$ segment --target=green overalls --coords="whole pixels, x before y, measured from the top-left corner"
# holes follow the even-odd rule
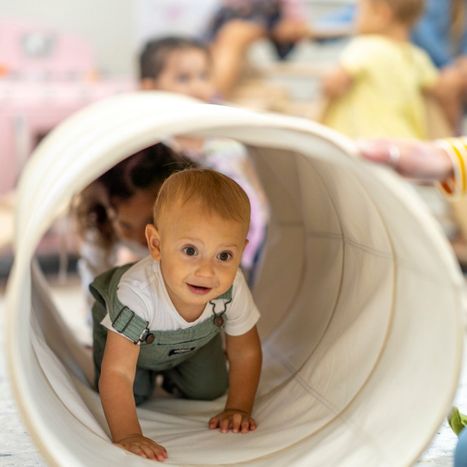
[[[96,375],[96,387],[99,379],[107,333],[107,329],[101,323],[108,311],[114,329],[132,340],[135,344],[140,343],[140,348],[134,384],[134,397],[137,405],[148,399],[154,390],[156,374],[163,374],[165,382],[175,386],[176,390],[187,399],[212,400],[224,394],[228,386],[228,375],[220,331],[224,323],[224,315],[231,300],[232,293],[231,288],[223,295],[210,302],[213,314],[212,318],[188,328],[171,331],[149,330],[148,323],[119,301],[117,295],[117,288],[122,275],[132,264],[112,269],[98,276],[90,286],[90,290],[95,299],[92,311],[93,321],[93,356]]]

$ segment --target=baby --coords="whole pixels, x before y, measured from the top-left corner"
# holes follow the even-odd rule
[[[425,0],[359,0],[356,24],[357,34],[344,49],[339,60],[339,67],[328,73],[323,82],[323,92],[329,100],[329,104],[322,118],[323,123],[353,138],[390,137],[427,139],[430,135],[427,123],[426,98],[434,99],[439,111],[445,110],[445,103],[437,71],[425,52],[410,43],[410,29],[423,11]]]
[[[125,449],[146,458],[162,461],[168,456],[165,448],[142,434],[135,407],[149,398],[153,392],[155,375],[163,374],[164,388],[184,398],[204,400],[213,400],[228,392],[224,410],[209,420],[209,428],[244,433],[257,429],[251,414],[260,375],[262,355],[256,324],[259,314],[239,267],[243,250],[246,246],[250,215],[250,206],[247,195],[236,182],[212,170],[190,169],[173,174],[163,183],[154,206],[154,224],[146,225],[146,237],[150,255],[135,264],[115,268],[97,277],[90,287],[96,300],[93,310],[94,361],[100,396],[113,441]],[[220,331],[225,330],[226,351],[229,365],[227,369]]]
[[[179,135],[166,142],[175,151],[185,155],[201,166],[216,170],[235,180],[245,191],[250,199],[252,215],[248,234],[249,242],[244,252],[241,265],[250,282],[254,281],[254,276],[265,238],[269,212],[268,202],[252,161],[245,147],[234,140],[213,138],[203,139]],[[165,91],[190,96],[205,102],[212,102],[216,94],[212,79],[212,60],[207,46],[195,39],[181,36],[169,36],[149,40],[144,46],[139,58],[140,85],[143,90],[152,90]]]

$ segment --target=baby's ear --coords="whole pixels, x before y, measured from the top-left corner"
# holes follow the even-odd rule
[[[149,251],[154,260],[160,261],[160,239],[159,232],[156,227],[152,224],[147,224],[145,230],[145,234]]]

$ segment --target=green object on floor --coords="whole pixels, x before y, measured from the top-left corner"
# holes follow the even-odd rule
[[[448,417],[448,422],[450,426],[456,435],[459,435],[463,429],[467,426],[467,415],[460,413],[458,408],[457,407],[453,407]]]

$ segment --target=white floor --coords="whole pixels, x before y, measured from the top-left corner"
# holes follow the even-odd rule
[[[0,425],[1,429],[0,442],[0,467],[20,467],[42,466],[46,465],[20,421],[12,396],[5,370],[5,363],[1,352],[0,363]],[[438,431],[431,445],[416,465],[418,467],[447,467],[452,465],[452,454],[457,439],[445,421]],[[66,309],[65,303],[74,302],[74,310],[78,301],[82,300],[81,290],[74,279],[69,284],[55,285],[53,289],[54,297],[58,304],[60,309]],[[464,370],[455,403],[467,413],[467,358],[464,358]],[[83,325],[83,316],[69,314],[67,319],[75,324],[80,322],[82,339],[86,341],[86,329]],[[3,326],[3,294],[0,294],[0,350],[3,346],[4,337]]]

